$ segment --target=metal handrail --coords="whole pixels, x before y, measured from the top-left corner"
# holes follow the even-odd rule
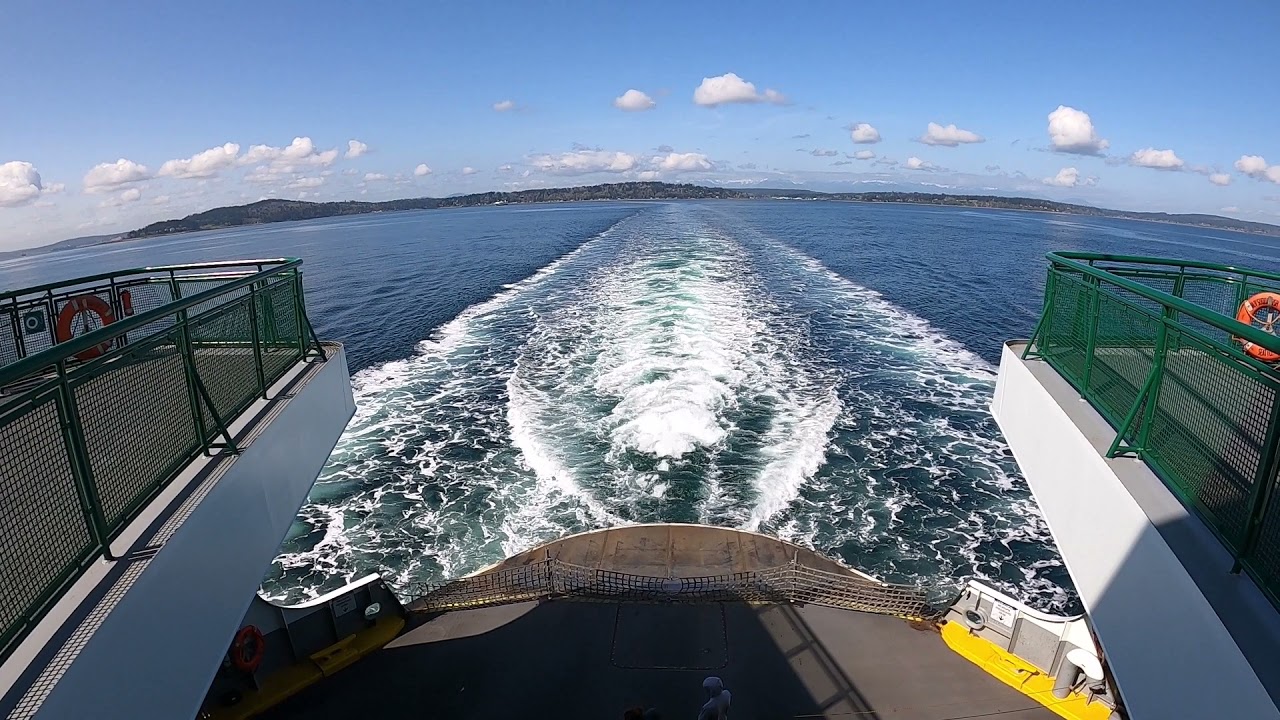
[[[274,258],[272,259],[257,259],[169,265],[143,267],[90,275],[33,286],[15,290],[0,292],[0,301],[46,291],[76,286],[131,275],[145,275],[159,273],[174,273],[182,271],[227,267],[239,267],[275,265],[302,262],[296,258]]]
[[[269,262],[279,262],[276,266],[232,279],[214,288],[170,302],[148,311],[112,323],[64,342],[0,368],[0,387],[38,372],[76,354],[110,341],[117,337],[240,288],[248,286],[279,274],[284,270],[302,265],[301,259],[284,259],[276,261],[227,262],[215,264],[222,267],[243,266]],[[79,280],[26,289],[9,295],[16,296],[79,284]],[[216,266],[212,264],[200,266],[173,266],[152,268],[157,272],[175,272],[180,269],[197,269]],[[90,276],[85,282],[111,278],[136,271]]]
[[[306,314],[298,258],[171,266],[118,273],[105,273],[5,294],[15,306],[26,296],[54,307],[53,288],[81,292],[73,286],[111,279],[110,290],[150,283],[170,286],[164,303],[17,360],[0,369],[0,384],[15,390],[0,403],[0,476],[15,503],[0,509],[0,566],[6,582],[0,584],[0,661],[8,655],[97,556],[113,560],[111,544],[193,459],[216,452],[239,453],[230,424],[256,401],[269,398],[269,389],[302,360],[326,356]],[[182,284],[216,282],[217,286],[182,298]],[[75,355],[112,341],[114,348],[83,361]],[[178,273],[244,266],[247,272]],[[42,518],[33,528],[17,518]],[[123,420],[129,431],[117,435],[114,427]],[[32,557],[33,548],[39,548],[48,556]]]
[[[1073,251],[1058,251],[1046,254],[1050,259],[1079,260],[1094,262],[1117,262],[1150,265],[1165,265],[1179,267],[1186,267],[1224,272],[1238,273],[1246,276],[1268,279],[1280,282],[1280,273],[1242,268],[1203,261],[1166,259],[1147,256],[1134,256]]]
[[[1099,268],[1074,258],[1142,264],[1155,264],[1182,266],[1182,262],[1139,257],[1104,255],[1085,253],[1050,253],[1046,256],[1053,263],[1069,267],[1082,273],[1120,287],[1191,317],[1229,332],[1234,336],[1245,339],[1273,352],[1280,353],[1280,338],[1240,322],[1234,318],[1206,309],[1175,296],[1115,274],[1108,268]],[[1243,271],[1223,266],[1215,266],[1210,263],[1187,263],[1186,267],[1237,272],[1247,276],[1280,281],[1280,275],[1258,271]]]
[[[1280,354],[1280,338],[1181,297],[1194,285],[1219,288],[1208,295],[1226,307],[1241,303],[1250,289],[1280,292],[1280,274],[1201,262],[1090,253],[1050,253],[1043,312],[1022,357],[1047,361],[1116,431],[1106,456],[1134,455],[1144,461],[1225,546],[1234,561],[1231,572],[1247,571],[1280,609],[1280,469],[1280,365],[1267,363],[1242,351],[1242,340]],[[1135,280],[1172,281],[1173,294]]]

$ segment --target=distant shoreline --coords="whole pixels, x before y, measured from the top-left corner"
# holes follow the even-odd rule
[[[220,207],[178,219],[157,222],[123,234],[70,239],[44,246],[0,253],[0,260],[124,241],[272,223],[387,212],[526,204],[549,204],[592,201],[695,200],[759,200],[766,199],[909,205],[1032,212],[1077,217],[1097,217],[1151,222],[1280,238],[1280,226],[1211,215],[1132,212],[1022,197],[904,192],[831,193],[792,189],[739,189],[653,182],[638,182],[505,192],[488,192],[444,198],[415,198],[377,202],[344,201],[323,203],[270,199],[245,205]]]
[[[1033,198],[984,195],[956,195],[940,193],[895,192],[830,193],[792,189],[740,189],[654,182],[632,182],[586,186],[480,193],[445,198],[415,198],[377,202],[344,201],[319,203],[283,200],[265,200],[245,205],[216,208],[182,218],[155,223],[122,235],[125,240],[193,231],[221,229],[246,225],[392,211],[521,204],[592,201],[754,199],[820,200],[907,204],[1047,212],[1056,214],[1140,220],[1280,237],[1280,226],[1234,219],[1216,215],[1155,213],[1114,210]]]

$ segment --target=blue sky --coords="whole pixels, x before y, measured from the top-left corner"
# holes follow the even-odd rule
[[[1198,2],[1054,3],[476,3],[351,6],[344,3],[134,3],[65,9],[56,3],[8,0],[0,56],[0,249],[26,247],[73,236],[115,232],[221,205],[271,198],[376,199],[640,179],[861,190],[903,185],[952,192],[998,191],[1131,209],[1213,213],[1280,223],[1280,4],[1261,0],[1213,6]],[[633,110],[618,109],[614,100],[635,89]]]

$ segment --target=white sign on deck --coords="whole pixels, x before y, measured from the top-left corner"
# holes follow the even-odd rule
[[[1007,627],[1012,628],[1015,618],[1016,612],[1013,607],[998,601],[994,601],[991,612],[991,618],[996,622]]]
[[[333,611],[335,617],[340,617],[355,610],[357,606],[356,598],[350,594],[332,601]]]

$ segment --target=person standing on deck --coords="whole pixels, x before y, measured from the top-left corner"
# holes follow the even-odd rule
[[[730,707],[731,697],[730,691],[724,688],[722,680],[714,675],[704,679],[703,688],[707,693],[708,699],[702,707],[699,716],[699,720],[727,720]]]

